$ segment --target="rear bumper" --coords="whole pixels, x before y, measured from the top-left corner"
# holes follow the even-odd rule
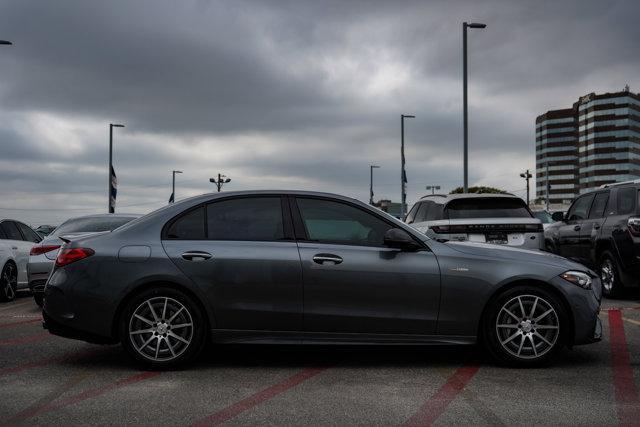
[[[117,342],[112,339],[76,329],[67,325],[57,322],[44,312],[43,313],[43,320],[42,324],[44,329],[48,330],[51,334],[67,338],[86,341],[87,342],[97,344],[114,344]]]

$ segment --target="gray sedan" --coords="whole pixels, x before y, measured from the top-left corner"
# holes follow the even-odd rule
[[[131,222],[111,233],[79,238],[64,245],[58,253],[55,269],[45,286],[44,325],[53,334],[100,343],[121,343],[133,359],[155,368],[169,368],[196,358],[208,339],[218,343],[275,343],[450,344],[471,345],[481,342],[498,361],[526,366],[548,362],[562,347],[596,342],[602,334],[598,318],[602,288],[596,274],[583,266],[549,253],[475,243],[437,242],[383,212],[355,200],[331,194],[288,191],[253,191],[203,195],[173,204]]]
[[[80,236],[110,231],[140,216],[136,214],[96,214],[69,219],[59,226],[39,243],[31,248],[28,262],[26,267],[29,287],[37,304],[42,306],[42,301],[45,283],[53,267],[59,249],[64,242],[63,238],[70,239]]]

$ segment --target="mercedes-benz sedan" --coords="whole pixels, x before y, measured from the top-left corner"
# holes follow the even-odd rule
[[[602,330],[598,318],[602,288],[596,275],[585,267],[550,253],[466,242],[438,242],[373,207],[346,197],[322,193],[283,191],[256,191],[203,195],[164,207],[106,234],[80,238],[64,245],[58,253],[55,268],[46,285],[44,308],[45,327],[54,334],[101,343],[121,343],[133,358],[153,368],[167,368],[194,359],[208,339],[218,343],[253,343],[474,344],[480,341],[499,361],[527,366],[549,361],[562,347],[599,341]]]

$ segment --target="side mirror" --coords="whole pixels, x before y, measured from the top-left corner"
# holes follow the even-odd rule
[[[399,228],[393,228],[386,231],[384,238],[384,244],[389,247],[406,251],[415,251],[423,248],[408,232]]]
[[[554,212],[552,215],[552,219],[557,222],[564,221],[564,213],[562,212]]]

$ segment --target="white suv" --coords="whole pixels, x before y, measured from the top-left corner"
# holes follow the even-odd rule
[[[28,226],[18,221],[0,219],[0,301],[10,301],[14,299],[18,289],[26,288],[28,284],[27,279],[27,273],[26,269],[30,251],[33,245],[41,241],[41,237]]]
[[[467,241],[481,243],[497,244],[530,249],[544,249],[543,227],[541,221],[535,218],[523,200],[513,195],[507,194],[454,194],[450,195],[429,195],[422,198],[412,207],[404,221],[434,239],[443,240]]]

